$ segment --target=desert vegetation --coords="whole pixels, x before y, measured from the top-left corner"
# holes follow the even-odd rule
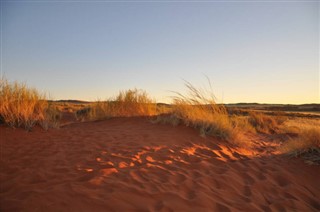
[[[224,104],[218,104],[209,82],[210,89],[198,89],[189,82],[185,81],[186,94],[175,92],[170,105],[164,104],[157,104],[149,95],[146,91],[137,89],[131,89],[119,92],[115,97],[107,101],[83,102],[72,103],[72,101],[66,102],[60,102],[48,101],[44,94],[33,88],[28,87],[26,84],[17,82],[10,82],[3,77],[0,82],[0,121],[13,128],[21,127],[30,130],[37,124],[45,129],[52,127],[58,127],[62,114],[67,113],[74,113],[77,120],[87,121],[98,120],[102,120],[114,117],[128,117],[137,116],[154,117],[152,122],[173,125],[183,125],[197,129],[201,136],[212,136],[227,141],[232,144],[249,147],[251,144],[246,140],[246,135],[259,133],[266,134],[283,134],[292,135],[280,148],[283,153],[296,156],[304,156],[316,153],[319,154],[319,136],[320,131],[318,127],[311,127],[319,123],[311,124],[301,117],[298,121],[294,121],[291,113],[287,114],[283,112],[267,112],[250,109],[227,108]],[[300,123],[299,127],[296,123]]]
[[[135,89],[128,89],[130,90],[120,91],[116,97],[111,99],[107,101],[97,101],[88,107],[81,109],[76,112],[77,119],[86,120],[100,120],[113,117],[121,117],[144,116],[152,116],[157,114],[157,109],[155,101],[146,93],[146,91]]]
[[[320,165],[320,119],[313,116],[295,117],[284,112],[237,108],[232,108],[218,103],[211,89],[199,89],[186,81],[186,94],[175,92],[171,104],[158,104],[143,90],[133,89],[122,91],[107,101],[86,102],[74,100],[60,101],[48,101],[45,95],[36,90],[18,82],[11,83],[2,79],[0,94],[0,118],[2,123],[14,128],[20,127],[30,131],[37,124],[45,129],[58,126],[61,118],[61,129],[48,131],[44,133],[34,130],[26,136],[25,130],[13,130],[0,126],[2,154],[2,167],[3,188],[0,194],[2,211],[14,211],[40,209],[50,210],[54,206],[59,211],[98,211],[113,210],[128,211],[153,209],[157,211],[163,209],[181,210],[186,211],[199,200],[201,204],[191,210],[198,211],[209,208],[215,211],[228,211],[229,205],[239,205],[238,211],[250,201],[257,204],[244,210],[280,210],[285,209],[280,205],[269,205],[290,193],[289,200],[302,198],[300,211],[312,211],[320,209],[317,198],[317,167],[311,167],[298,161],[288,162],[293,157],[301,157],[307,164]],[[20,197],[29,192],[29,198],[22,201]],[[268,201],[261,197],[260,192],[269,196]],[[116,204],[105,204],[107,198]],[[296,208],[297,200],[289,208]],[[52,189],[54,184],[59,189]],[[40,195],[47,193],[54,196]]]
[[[300,156],[305,159],[307,163],[312,164],[320,164],[320,127],[318,126],[309,126],[301,129],[299,131],[298,135],[295,137],[290,139],[280,147],[281,152],[287,154],[287,155],[296,157]]]
[[[60,118],[60,114],[53,105],[49,104],[46,99],[45,95],[36,90],[37,89],[30,88],[24,83],[15,82],[11,83],[7,79],[3,78],[0,81],[0,118],[2,122],[13,128],[20,127],[30,130],[36,125],[41,125],[44,129],[48,129],[51,126],[58,126],[58,122]]]
[[[228,109],[225,105],[217,103],[215,96],[212,90],[210,81],[208,80],[210,89],[201,89],[197,88],[187,81],[184,83],[188,94],[183,94],[178,92],[174,92],[173,103],[169,112],[165,115],[158,116],[155,122],[175,125],[183,124],[199,130],[201,136],[206,136],[206,135],[220,138],[229,142],[230,143],[242,146],[250,146],[250,143],[248,143],[245,135],[247,133],[260,133],[269,134],[280,133],[283,129],[282,125],[286,120],[285,116],[281,115],[268,115],[259,111],[248,110]]]
[[[216,99],[212,91],[207,89],[203,90],[197,88],[190,83],[185,81],[185,85],[187,89],[187,94],[183,94],[175,91],[175,95],[173,98],[173,105],[170,113],[164,116],[160,116],[156,121],[162,123],[169,123],[173,125],[183,124],[194,128],[198,129],[201,135],[203,136],[207,135],[211,136],[215,136],[225,140],[232,141],[236,140],[239,133],[237,129],[233,124],[224,105],[216,103]]]
[[[285,121],[285,117],[281,116],[275,116],[267,115],[263,113],[254,111],[250,111],[248,120],[251,125],[252,126],[253,126],[256,131],[262,133],[274,133],[279,132],[280,128],[280,127]]]

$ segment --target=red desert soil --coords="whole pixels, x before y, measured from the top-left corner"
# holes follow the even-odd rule
[[[1,144],[1,170],[0,211],[220,211],[319,211],[320,182],[319,184],[320,166],[308,166],[301,159],[290,159],[276,154],[275,149],[278,143],[263,136],[252,136],[252,141],[258,145],[255,151],[246,151],[229,147],[217,139],[200,137],[198,132],[187,127],[152,124],[149,120],[142,118],[116,118],[104,121],[68,124],[59,129],[51,129],[47,132],[37,127],[32,132],[0,126]]]

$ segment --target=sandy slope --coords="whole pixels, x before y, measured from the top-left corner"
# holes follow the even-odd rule
[[[320,167],[307,165],[298,159],[289,159],[273,154],[275,143],[260,137],[251,137],[260,146],[255,153],[224,146],[223,142],[210,138],[202,138],[195,130],[180,126],[176,127],[153,124],[142,118],[117,118],[106,121],[70,124],[58,129],[53,129],[46,132],[38,128],[29,133],[21,129],[15,130],[1,126],[1,172],[0,211],[193,211],[315,211],[320,210],[319,198],[320,194]]]

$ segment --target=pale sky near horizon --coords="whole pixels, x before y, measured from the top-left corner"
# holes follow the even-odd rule
[[[49,93],[53,99],[71,99],[88,100],[107,99],[114,96],[121,90],[136,88],[145,90],[159,102],[170,102],[171,91],[185,92],[183,79],[188,81],[198,88],[207,85],[205,75],[209,77],[213,85],[213,90],[219,102],[229,103],[246,102],[295,104],[310,103],[320,103],[319,89],[319,1],[162,1],[14,1],[1,1],[1,71],[8,80],[25,82],[30,86]]]

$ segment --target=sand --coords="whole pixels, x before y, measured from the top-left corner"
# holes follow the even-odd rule
[[[67,123],[59,129],[51,129],[47,132],[37,127],[31,132],[0,126],[1,143],[0,204],[0,211],[320,211],[320,167],[307,165],[301,159],[289,158],[277,154],[276,148],[280,141],[261,136],[250,136],[257,147],[251,151],[231,147],[224,142],[210,137],[202,138],[196,130],[182,126],[174,126],[154,124],[145,118],[115,118],[110,120],[81,123]]]

